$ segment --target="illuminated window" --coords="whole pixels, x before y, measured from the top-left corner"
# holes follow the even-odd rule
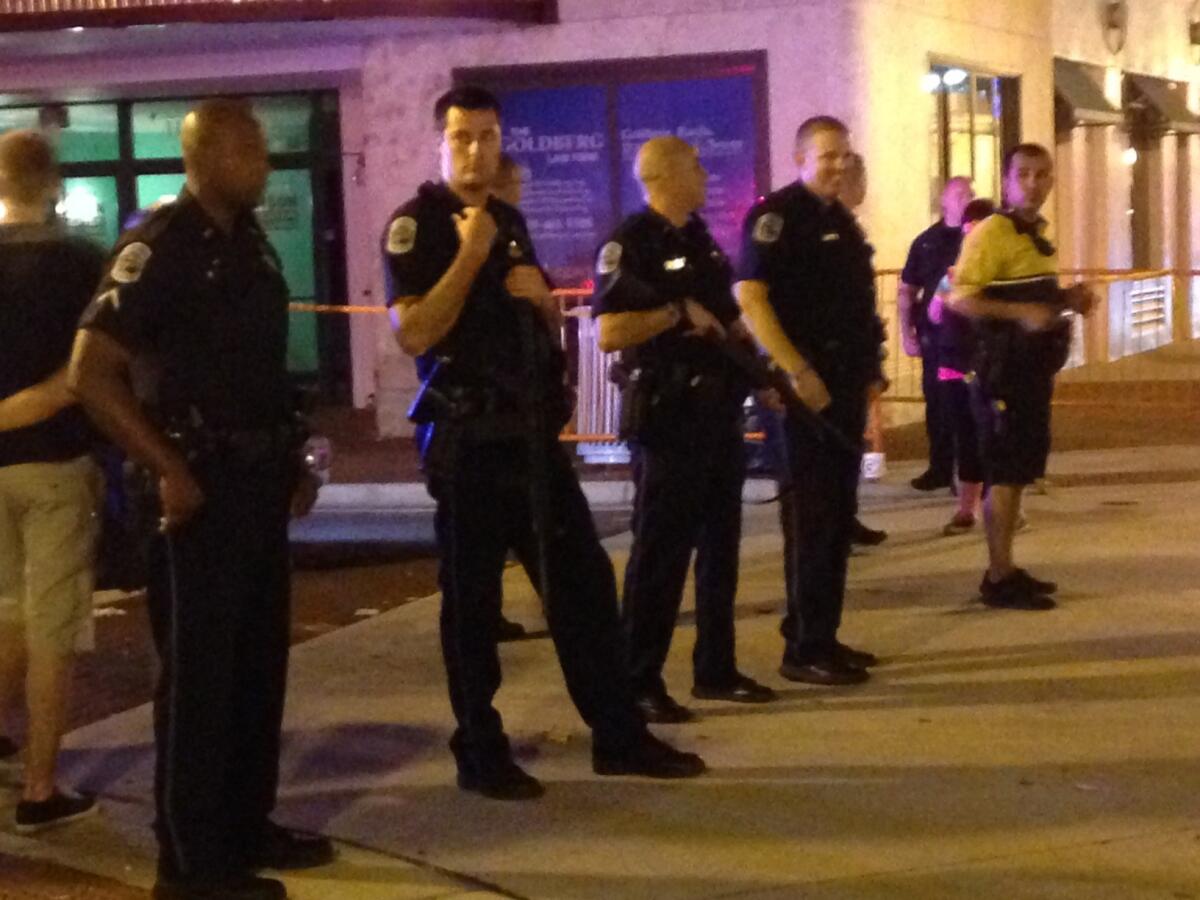
[[[118,110],[116,104],[46,104],[39,106],[0,108],[0,133],[15,129],[40,129],[49,136],[55,145],[61,163],[92,163],[118,160],[120,154]]]
[[[932,210],[938,210],[942,187],[949,178],[963,176],[972,179],[977,196],[1000,199],[1000,167],[1004,151],[1019,142],[1019,81],[950,65],[934,65],[922,79],[922,88],[932,99],[930,196]]]

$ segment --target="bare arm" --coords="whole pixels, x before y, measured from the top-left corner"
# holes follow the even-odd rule
[[[608,313],[598,316],[599,335],[598,340],[599,348],[606,353],[616,352],[648,341],[676,326],[681,319],[678,307],[671,305],[667,305],[644,311]]]
[[[1047,326],[1058,314],[1057,310],[1047,304],[1031,302],[1013,302],[992,300],[984,297],[978,288],[971,286],[956,286],[949,299],[949,309],[972,318],[984,318],[1017,322],[1031,330],[1038,330]]]
[[[44,381],[16,393],[0,401],[0,431],[14,430],[31,426],[46,420],[75,403],[76,399],[70,390],[67,381],[67,368],[64,367]]]
[[[417,356],[432,348],[448,334],[458,320],[470,290],[486,260],[497,231],[496,223],[488,212],[479,206],[465,209],[457,221],[461,241],[458,252],[450,266],[434,286],[424,296],[394,298],[390,319],[400,348],[408,355]]]

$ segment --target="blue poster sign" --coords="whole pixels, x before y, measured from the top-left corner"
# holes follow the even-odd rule
[[[641,190],[631,170],[639,146],[652,137],[672,134],[698,147],[701,161],[709,173],[707,206],[701,211],[718,243],[733,256],[739,248],[742,219],[757,197],[756,178],[756,130],[753,80],[750,74],[725,77],[625,84],[618,89],[617,112],[622,174],[621,189],[622,216],[643,206]]]
[[[591,279],[595,249],[612,226],[610,152],[606,123],[606,88],[600,85],[506,91],[498,94],[503,109],[504,149],[525,169],[524,190],[521,206],[541,261],[558,286],[578,286]]]

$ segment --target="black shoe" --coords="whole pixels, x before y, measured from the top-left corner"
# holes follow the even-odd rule
[[[245,856],[246,867],[252,870],[267,869],[283,871],[308,869],[331,864],[337,855],[331,840],[322,836],[305,834],[287,829],[272,822],[268,822],[260,835],[247,849]]]
[[[1057,592],[1058,586],[1056,582],[1042,580],[1034,577],[1024,569],[1018,568],[1013,571],[1028,587],[1037,593],[1044,594],[1053,594]]]
[[[951,476],[939,473],[932,470],[928,470],[919,476],[911,480],[910,484],[914,489],[926,492],[953,487],[953,480]]]
[[[593,771],[599,775],[634,775],[659,779],[678,779],[695,777],[704,773],[707,767],[698,755],[677,750],[645,731],[632,745],[615,748],[593,748]]]
[[[676,724],[692,721],[695,717],[693,712],[676,701],[665,692],[652,693],[639,695],[635,701],[638,708],[646,722],[660,724]]]
[[[697,684],[692,689],[692,695],[698,699],[757,704],[769,702],[778,699],[775,691],[744,675],[738,674],[730,685],[722,687],[711,687]]]
[[[75,821],[95,814],[100,810],[93,795],[85,794],[65,794],[57,790],[51,797],[44,801],[20,801],[17,805],[15,815],[15,829],[18,833],[29,834]]]
[[[471,765],[464,768],[461,763],[457,778],[458,787],[463,790],[474,792],[491,799],[516,801],[537,799],[544,795],[545,790],[542,784],[510,759],[497,762],[492,762],[482,765]]]
[[[277,880],[248,876],[242,876],[220,881],[208,882],[186,882],[159,880],[154,886],[151,896],[154,900],[287,900],[287,892],[283,884]]]
[[[499,642],[509,642],[523,640],[529,635],[524,626],[519,623],[509,620],[502,615],[496,628],[496,640]]]
[[[877,656],[869,652],[853,648],[839,642],[835,642],[833,651],[835,658],[846,666],[859,669],[868,669],[879,665],[879,660]]]
[[[986,572],[980,586],[980,598],[985,605],[993,608],[1032,611],[1046,611],[1056,608],[1055,601],[1034,589],[1019,573],[1019,569],[1014,571],[998,582],[989,581]]]
[[[853,530],[851,539],[853,544],[861,546],[877,546],[883,543],[887,538],[889,534],[885,531],[870,528],[856,518],[854,521]]]
[[[784,678],[790,681],[825,686],[839,686],[860,684],[869,680],[869,674],[865,669],[848,666],[836,657],[831,656],[821,659],[803,660],[783,660],[778,673]]]

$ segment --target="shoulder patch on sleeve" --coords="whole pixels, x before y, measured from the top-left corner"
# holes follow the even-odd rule
[[[128,245],[119,254],[112,267],[111,276],[114,281],[121,284],[129,284],[137,282],[140,278],[152,254],[151,248],[146,243],[136,242]]]
[[[758,218],[753,229],[753,238],[755,242],[768,244],[777,242],[782,234],[783,226],[783,219],[781,215],[768,211]]]
[[[615,241],[610,241],[603,246],[598,257],[597,268],[597,273],[601,275],[609,275],[616,271],[619,267],[623,251],[621,244]]]
[[[414,248],[417,231],[417,223],[415,219],[409,216],[402,216],[395,219],[390,225],[387,240],[387,252],[394,255],[401,255],[409,252]]]
[[[120,297],[118,289],[112,288],[107,291],[98,298],[96,302],[100,305],[105,305],[109,306],[115,311],[120,311]]]

